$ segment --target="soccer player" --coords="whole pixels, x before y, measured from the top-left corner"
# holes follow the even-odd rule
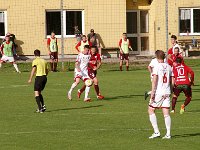
[[[123,33],[123,37],[122,38],[119,42],[120,56],[120,71],[122,71],[123,60],[125,59],[126,61],[126,69],[128,72],[129,68],[129,49],[133,50],[132,49],[129,39],[127,38],[127,34],[125,33]]]
[[[55,33],[53,32],[51,32],[51,37],[47,39],[47,46],[49,54],[51,60],[50,64],[51,68],[51,71],[55,72],[57,71],[58,57],[58,51],[57,38],[55,37]]]
[[[175,82],[174,88],[173,90],[174,94],[172,100],[172,109],[171,113],[175,113],[175,107],[177,99],[181,92],[185,92],[184,93],[186,97],[184,104],[181,105],[180,114],[183,114],[185,110],[185,107],[190,103],[192,96],[191,84],[192,85],[193,85],[194,79],[194,74],[193,70],[184,64],[182,62],[182,58],[178,57],[176,60],[176,63],[177,65],[173,67],[173,71]]]
[[[44,100],[42,94],[42,92],[44,89],[47,82],[47,78],[48,72],[47,63],[44,59],[40,58],[40,51],[38,50],[33,51],[36,58],[35,58],[32,63],[32,69],[28,83],[31,83],[34,75],[36,73],[35,83],[34,86],[34,90],[36,102],[38,106],[38,110],[37,108],[36,112],[41,113],[43,113],[46,109],[46,105],[45,107]]]
[[[84,50],[80,53],[79,54],[77,57],[75,65],[75,69],[74,74],[75,74],[74,78],[74,82],[71,87],[69,91],[68,92],[68,99],[71,100],[72,100],[72,96],[71,95],[74,88],[79,84],[81,79],[85,82],[88,79],[90,79],[88,75],[88,64],[90,60],[91,55],[89,53],[90,46],[89,45],[85,45],[84,48]],[[85,96],[84,101],[86,102],[90,102],[91,100],[88,96],[90,88],[88,85],[85,90]]]
[[[88,65],[88,73],[89,77],[93,80],[94,84],[94,87],[96,92],[97,98],[101,100],[104,99],[104,95],[103,97],[100,93],[98,82],[98,80],[96,76],[97,74],[97,70],[100,68],[101,64],[101,57],[99,53],[97,52],[97,48],[96,46],[92,46],[91,49],[91,56],[90,61]],[[80,89],[78,91],[78,97],[79,99],[81,95],[84,91],[86,87],[86,85],[85,85]]]
[[[177,42],[177,37],[174,35],[172,35],[171,38],[171,42],[172,46],[168,51],[168,57],[167,55],[168,60],[168,64],[172,66],[173,63],[171,57],[174,53],[174,50],[177,46],[179,48],[179,52],[182,56],[182,52],[180,48],[180,47]]]
[[[83,34],[82,39],[81,41],[77,43],[76,47],[75,47],[78,52],[79,53],[84,51],[84,46],[87,45],[92,46],[92,43],[89,41],[88,41],[86,36],[84,35]]]
[[[163,113],[165,121],[167,132],[163,139],[170,139],[171,137],[170,133],[171,125],[171,120],[169,112],[170,106],[170,101],[171,87],[171,83],[173,83],[172,70],[171,66],[167,65],[169,64],[164,63],[165,55],[163,51],[159,51],[157,54],[157,58],[159,62],[159,63],[156,67],[153,72],[153,76],[152,87],[151,98],[149,104],[148,110],[149,116],[150,121],[154,130],[154,133],[148,138],[150,139],[157,138],[155,137],[160,137],[160,132],[158,128],[156,115],[155,114],[155,110],[161,108],[162,108]]]
[[[180,51],[179,47],[175,47],[174,50],[174,54],[171,55],[171,58],[168,59],[171,59],[171,64],[168,65],[172,66],[176,65],[176,59],[178,58],[182,58],[182,63],[184,63],[184,61],[182,55],[179,53]]]
[[[14,68],[15,68],[16,72],[21,73],[19,70],[17,65],[14,59],[14,45],[12,41],[10,41],[10,36],[6,36],[5,39],[5,43],[4,41],[0,48],[2,55],[2,57],[0,61],[0,68],[2,67],[2,63],[9,62],[12,64],[13,64]]]
[[[157,58],[157,54],[159,50],[158,49],[155,53],[155,58],[152,59],[148,67],[148,71],[150,72],[151,83],[153,79],[153,73],[154,69],[159,63]],[[150,94],[151,96],[151,91],[147,92],[145,92],[144,97],[145,97],[145,101]]]

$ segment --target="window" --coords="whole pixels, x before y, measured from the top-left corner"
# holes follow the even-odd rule
[[[63,27],[64,37],[75,37],[75,26],[78,26],[79,31],[82,33],[84,33],[84,22],[83,20],[84,16],[83,16],[84,14],[82,10],[78,11],[70,11],[67,10],[63,11]],[[59,37],[61,34],[61,11],[47,11],[46,14],[46,33],[48,37],[51,33],[53,30]]]
[[[139,32],[144,33],[148,33],[149,31],[149,15],[148,11],[140,11],[140,29],[141,31]]]
[[[200,35],[200,8],[185,8],[187,9],[181,8],[179,11],[179,27],[180,35]]]
[[[6,11],[0,11],[0,36],[1,38],[4,37],[7,31],[7,15]]]
[[[137,12],[127,12],[127,33],[137,33]]]

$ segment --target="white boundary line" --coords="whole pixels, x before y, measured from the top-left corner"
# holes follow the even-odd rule
[[[26,84],[28,85],[12,85],[4,86],[0,86],[0,90],[2,88],[11,88],[24,87],[28,87],[30,85]]]
[[[154,129],[150,128],[135,128],[119,129],[112,129],[101,128],[97,129],[74,129],[60,130],[56,130],[52,131],[54,130],[46,131],[28,131],[24,132],[26,131],[22,132],[24,131],[20,132],[8,132],[0,133],[0,135],[8,135],[19,134],[17,135],[24,134],[28,134],[43,133],[58,133],[73,132],[81,132],[96,131],[150,131]],[[177,130],[186,129],[200,129],[200,127],[177,127],[179,128],[174,128],[171,130],[175,130],[179,129]],[[165,128],[160,128],[160,130],[165,130]]]

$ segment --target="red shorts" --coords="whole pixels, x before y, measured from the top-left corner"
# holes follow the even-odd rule
[[[186,97],[192,97],[192,90],[190,85],[175,85],[173,91],[175,96],[176,95],[178,97],[182,91],[183,91]]]
[[[128,60],[129,60],[129,54],[121,54],[120,52],[120,60],[125,60],[123,59]]]
[[[94,79],[96,77],[97,73],[96,69],[95,71],[92,69],[88,69],[88,76],[92,79]]]
[[[51,52],[50,57],[50,59],[55,60],[53,59],[58,59],[58,52]]]

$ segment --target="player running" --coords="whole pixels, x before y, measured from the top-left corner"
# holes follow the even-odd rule
[[[51,36],[52,37],[48,38],[47,42],[47,46],[49,54],[51,60],[50,64],[51,68],[51,71],[55,72],[57,71],[58,57],[58,51],[57,38],[55,37],[55,33],[53,32],[51,32]]]
[[[75,47],[78,52],[79,53],[84,51],[84,46],[87,45],[92,46],[92,44],[89,40],[88,42],[86,35],[84,35],[83,34],[82,39],[79,43],[77,43],[76,47]]]
[[[101,95],[100,92],[98,84],[98,80],[96,76],[97,74],[97,70],[100,68],[101,64],[101,57],[99,53],[97,52],[97,48],[96,46],[92,46],[91,49],[91,56],[90,61],[88,65],[88,73],[89,77],[93,80],[94,84],[94,87],[96,92],[97,98],[101,100],[104,99],[104,96]],[[80,90],[79,88],[78,93],[77,95],[79,99],[81,95],[84,91],[86,87],[86,85],[84,85]]]
[[[173,81],[172,73],[172,69],[168,64],[164,63],[164,61],[165,55],[163,51],[159,51],[157,54],[157,58],[159,62],[159,63],[155,68],[153,72],[152,90],[151,94],[151,98],[149,104],[148,110],[149,116],[150,121],[154,130],[154,133],[148,138],[150,139],[157,138],[155,137],[160,137],[160,132],[158,128],[156,115],[155,114],[155,110],[161,108],[162,108],[163,113],[165,121],[167,132],[163,139],[170,139],[171,137],[170,133],[171,125],[171,118],[169,113],[170,105],[170,101],[171,87],[170,89],[171,84]]]
[[[181,105],[180,114],[183,114],[185,110],[185,107],[190,103],[192,96],[191,84],[192,85],[193,85],[194,79],[194,74],[193,70],[184,64],[182,62],[182,58],[179,58],[179,56],[176,60],[177,65],[173,67],[173,71],[175,82],[174,88],[173,90],[174,94],[172,100],[172,109],[171,113],[175,113],[175,107],[177,99],[181,92],[185,92],[184,93],[186,97],[184,104]]]
[[[123,33],[123,37],[122,38],[119,42],[120,56],[120,71],[122,71],[123,60],[125,59],[126,61],[126,69],[128,72],[129,68],[129,49],[133,50],[132,49],[129,39],[127,38],[127,34],[125,33]]]
[[[12,41],[10,41],[10,36],[6,36],[5,39],[5,40],[2,44],[0,48],[2,55],[2,57],[0,61],[0,68],[2,67],[2,63],[8,62],[12,64],[13,64],[14,68],[15,68],[16,72],[21,73],[19,70],[17,65],[14,59],[14,54],[15,56],[14,51],[14,45]]]
[[[71,100],[72,100],[72,96],[71,95],[74,88],[79,84],[81,79],[85,82],[86,80],[90,79],[88,75],[88,64],[90,60],[91,56],[89,53],[89,49],[90,49],[89,45],[85,45],[84,48],[84,50],[80,53],[79,54],[77,57],[75,65],[75,69],[74,74],[75,72],[74,81],[75,81],[72,85],[69,91],[68,92],[68,99]],[[90,97],[89,99],[88,96],[90,88],[88,85],[85,90],[85,96],[84,101],[87,102],[91,101]]]
[[[39,50],[35,50],[34,53],[35,57],[36,57],[34,61],[33,59],[32,65],[32,69],[28,83],[31,83],[34,75],[36,73],[35,83],[34,86],[34,90],[36,102],[38,106],[38,110],[37,108],[36,112],[41,113],[42,113],[46,110],[46,106],[44,104],[44,100],[42,95],[42,91],[44,90],[47,80],[48,70],[47,66],[47,62],[44,59],[40,58],[40,52]]]

